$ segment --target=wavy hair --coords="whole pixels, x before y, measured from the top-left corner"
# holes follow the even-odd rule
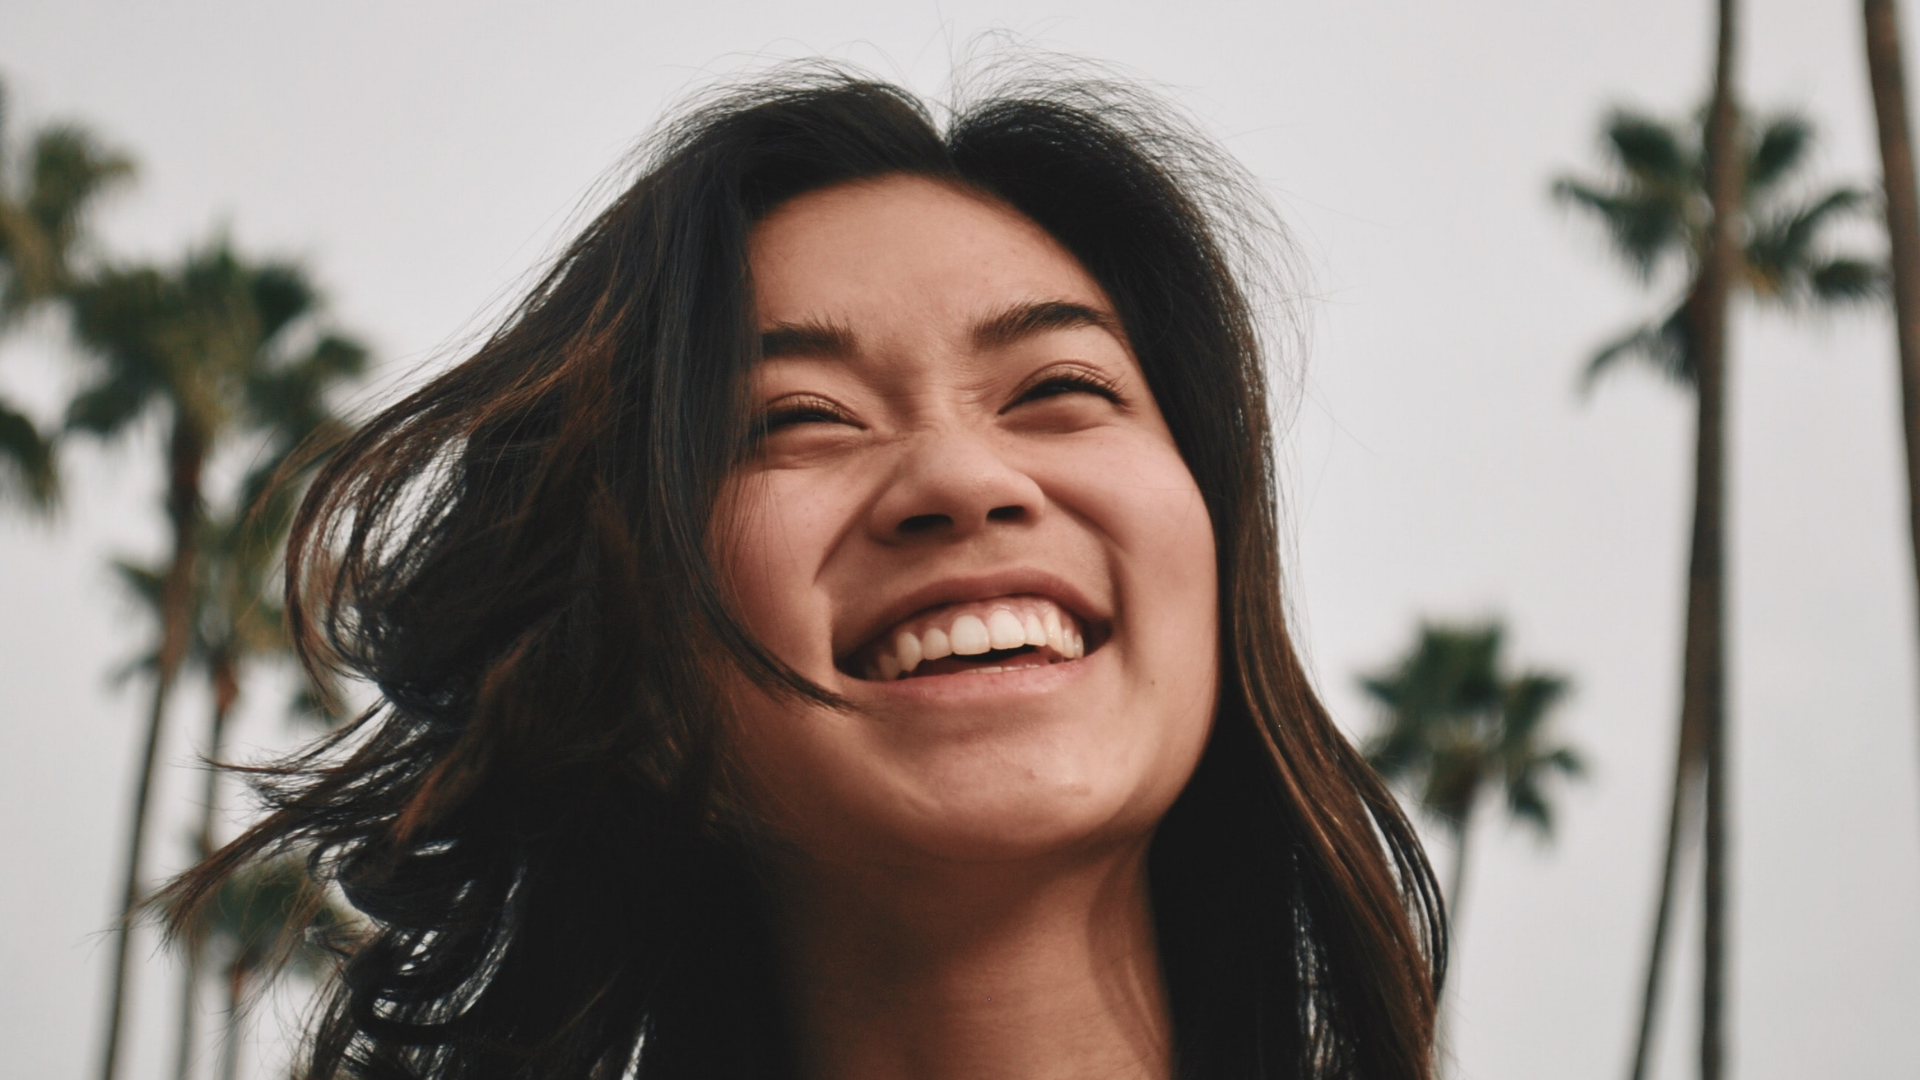
[[[746,243],[755,223],[785,199],[841,181],[908,173],[964,186],[1018,209],[1073,253],[1109,295],[1212,519],[1219,567],[1222,693],[1208,748],[1149,849],[1150,890],[1182,1078],[1427,1080],[1446,945],[1437,888],[1413,829],[1318,701],[1289,637],[1281,590],[1273,441],[1256,294],[1259,200],[1237,168],[1167,108],[1126,85],[1054,78],[1002,83],[938,121],[929,106],[897,87],[818,66],[785,70],[696,100],[646,144],[630,184],[575,238],[508,320],[462,362],[375,416],[328,458],[306,496],[289,544],[287,608],[304,661],[369,680],[379,705],[310,751],[256,776],[268,816],[173,887],[180,912],[249,860],[297,849],[367,917],[369,929],[349,949],[303,1059],[308,1080],[590,1080],[785,1077],[794,1071],[764,897],[716,739],[716,678],[726,664],[783,693],[833,700],[762,649],[732,615],[709,555],[715,494],[749,442],[742,384],[758,353]]]

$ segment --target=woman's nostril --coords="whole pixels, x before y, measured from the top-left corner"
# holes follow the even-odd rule
[[[919,535],[952,528],[954,524],[954,518],[947,514],[932,513],[910,516],[900,521],[896,527],[900,535]],[[997,507],[988,511],[986,516],[989,521],[1004,522],[1015,522],[1023,520],[1027,514],[1027,508],[1017,504]]]

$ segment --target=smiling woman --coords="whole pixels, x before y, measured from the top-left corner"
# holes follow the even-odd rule
[[[943,129],[903,90],[831,72],[787,73],[697,104],[660,136],[631,187],[581,235],[511,321],[469,359],[371,421],[329,460],[308,497],[289,554],[289,608],[309,662],[340,665],[377,686],[381,704],[341,735],[265,778],[268,818],[175,887],[188,902],[263,853],[297,847],[367,915],[306,1062],[311,1078],[1189,1077],[1422,1079],[1430,1075],[1434,996],[1446,952],[1430,872],[1409,826],[1313,697],[1282,618],[1263,358],[1231,249],[1238,174],[1136,92],[1109,86],[1024,84],[960,109]]]

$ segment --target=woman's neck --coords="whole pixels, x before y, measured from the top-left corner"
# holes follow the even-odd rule
[[[1166,1080],[1171,1074],[1171,1026],[1154,940],[1142,848],[1121,855],[1049,870],[962,867],[949,872],[807,866],[785,882],[782,921],[787,977],[804,1073],[809,1080],[1030,1080]]]

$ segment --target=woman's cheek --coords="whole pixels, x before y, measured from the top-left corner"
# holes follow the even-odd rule
[[[782,660],[804,672],[819,664],[825,617],[824,605],[812,588],[831,533],[818,495],[798,472],[763,473],[741,483],[730,501],[722,559],[730,590],[748,631]]]
[[[1148,678],[1185,677],[1217,667],[1218,609],[1216,540],[1206,503],[1182,457],[1159,440],[1143,439],[1121,460],[1112,460],[1086,478],[1083,503],[1115,546],[1121,603],[1142,621],[1136,628],[1143,637]],[[1099,475],[1127,477],[1124,482],[1098,482]]]
[[[1059,455],[1048,466],[1057,478],[1061,500],[1092,521],[1122,550],[1150,564],[1139,568],[1155,573],[1174,571],[1196,555],[1212,574],[1214,540],[1205,501],[1184,461],[1169,443],[1146,432],[1110,437],[1075,454]],[[1176,558],[1176,565],[1152,565],[1152,560]]]

